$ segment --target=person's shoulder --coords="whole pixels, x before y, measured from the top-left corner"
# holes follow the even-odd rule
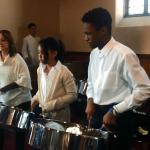
[[[91,53],[90,51],[90,56],[97,55],[97,53],[100,51],[97,46],[96,48],[92,49]]]
[[[131,48],[124,44],[120,42],[116,41],[113,49],[115,49],[116,52],[121,55],[125,57],[129,55],[137,55],[135,53]]]
[[[31,38],[31,35],[29,34],[27,35],[22,39],[27,40]]]
[[[15,64],[21,66],[22,66],[26,65],[26,63],[23,58],[19,53],[17,53],[13,56],[14,58]]]
[[[25,62],[22,56],[18,53],[16,53],[15,57],[18,62]]]
[[[71,71],[66,65],[62,64],[61,63],[62,72],[65,72],[63,73],[68,74],[72,76],[73,75]]]

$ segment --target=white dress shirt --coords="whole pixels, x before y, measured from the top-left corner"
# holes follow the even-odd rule
[[[90,55],[90,60],[88,70],[88,85],[86,93],[88,98],[93,98],[95,103],[99,105],[107,105],[115,103],[117,104],[114,107],[118,113],[121,113],[127,110],[132,108],[133,106],[137,106],[141,104],[141,102],[150,97],[150,81],[147,75],[142,67],[140,66],[139,61],[136,55],[131,49],[120,43],[114,40],[114,38],[110,38],[112,39],[100,50],[97,48],[93,49],[93,50]]]
[[[33,37],[33,36],[29,34],[30,35],[28,35],[23,39],[22,54],[25,60],[28,59],[31,61],[32,65],[37,65],[39,63],[38,54],[38,44],[40,40],[40,38],[36,36],[37,37]]]
[[[15,82],[21,87],[17,88],[16,88],[1,94],[0,97],[0,102],[1,102],[7,105],[12,106],[16,106],[23,103],[31,100],[31,92],[30,94],[31,86],[31,81],[29,71],[27,66],[25,62],[22,57],[18,54],[14,55],[16,56],[10,57],[9,55],[5,58],[4,62],[3,62],[0,57],[0,88],[2,88],[11,83]]]
[[[38,70],[37,68],[38,82],[38,90],[36,94],[33,98],[32,100],[38,101],[42,108],[46,109],[48,113],[48,117],[53,119],[65,121],[69,122],[70,120],[70,113],[69,104],[73,102],[76,98],[76,93],[77,91],[73,75],[68,69],[66,66],[62,65],[60,61],[58,61],[56,65],[52,67],[52,68],[48,74],[47,76],[44,72],[45,66],[46,65],[40,64]]]

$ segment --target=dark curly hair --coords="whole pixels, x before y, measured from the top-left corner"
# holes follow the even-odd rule
[[[93,24],[94,25],[96,30],[98,30],[102,27],[105,26],[108,30],[108,31],[110,34],[111,36],[112,24],[112,18],[110,14],[106,9],[99,7],[97,8],[93,8],[95,9],[90,10],[84,14],[82,18],[82,22],[89,23]]]
[[[46,60],[48,57],[48,51],[52,51],[53,50],[57,51],[57,55],[55,59],[58,60],[60,60],[62,63],[64,59],[64,48],[65,50],[64,45],[61,40],[56,40],[56,39],[52,37],[48,37],[43,39],[39,42],[39,44],[42,48],[44,52]]]
[[[29,30],[30,28],[35,26],[36,28],[36,24],[34,23],[29,23],[27,27]]]
[[[10,57],[14,56],[17,52],[16,47],[14,43],[14,42],[11,32],[7,30],[0,30],[0,32],[3,36],[6,41],[8,42],[9,50],[8,52]]]

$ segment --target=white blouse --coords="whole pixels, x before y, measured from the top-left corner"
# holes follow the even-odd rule
[[[31,92],[30,94],[31,86],[31,81],[29,71],[27,66],[25,62],[22,57],[18,54],[14,55],[16,56],[10,57],[9,55],[5,58],[4,62],[3,62],[0,57],[0,88],[2,88],[7,85],[11,83],[15,82],[21,87],[13,89],[7,92],[1,94],[0,97],[0,102],[2,102],[10,106],[16,106],[20,104],[31,100]]]

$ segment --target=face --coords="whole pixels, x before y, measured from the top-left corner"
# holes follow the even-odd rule
[[[7,52],[9,51],[9,45],[7,40],[5,40],[4,35],[3,37],[2,33],[0,33],[0,51]]]
[[[41,46],[39,44],[38,48],[39,54],[39,61],[44,64],[49,64],[47,63],[56,61],[56,59],[55,59],[57,55],[57,51],[48,51],[48,56],[46,56]]]
[[[104,33],[102,29],[102,28],[98,30],[96,30],[93,24],[89,23],[84,23],[83,29],[84,27],[83,31],[84,29],[84,40],[88,43],[91,48],[95,48],[97,47],[102,48],[103,46]]]
[[[29,33],[33,36],[35,36],[37,31],[37,30],[36,26],[32,26],[29,30]]]
[[[45,55],[44,51],[43,51],[41,46],[39,44],[38,49],[39,54],[38,52],[39,56],[39,61],[44,64],[46,64],[47,60],[45,56]]]

